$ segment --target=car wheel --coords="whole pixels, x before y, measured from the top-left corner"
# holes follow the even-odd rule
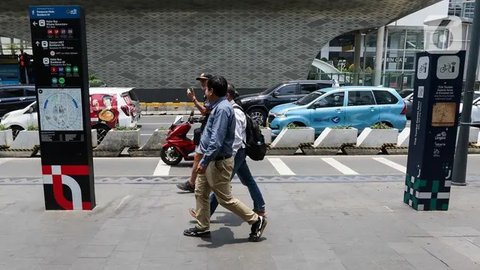
[[[253,109],[249,110],[248,114],[252,120],[260,126],[265,126],[266,122],[266,112],[262,109],[260,109],[256,108],[258,109]]]
[[[12,135],[13,139],[17,139],[16,138],[18,135],[20,131],[25,130],[22,127],[18,126],[13,126],[11,127],[12,131]]]
[[[103,140],[110,129],[109,127],[103,125],[99,125],[99,126],[92,127],[97,130],[97,144],[100,144]]]
[[[173,146],[168,146],[170,147],[165,147],[161,149],[161,151],[160,156],[163,162],[168,165],[177,165],[182,160],[182,156],[180,152]]]

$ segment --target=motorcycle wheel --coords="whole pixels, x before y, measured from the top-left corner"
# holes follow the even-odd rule
[[[162,148],[160,155],[161,158],[164,163],[168,165],[176,165],[180,163],[182,159],[182,155],[181,154],[175,147],[172,146],[168,147]]]

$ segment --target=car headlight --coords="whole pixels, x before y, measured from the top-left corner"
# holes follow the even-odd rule
[[[283,111],[283,113],[277,113],[273,114],[276,115],[274,116],[278,118],[282,118],[286,117],[286,115]]]
[[[9,113],[6,113],[1,119],[1,121],[4,121],[9,115]]]

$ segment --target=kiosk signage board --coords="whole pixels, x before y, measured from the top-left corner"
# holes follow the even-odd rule
[[[414,99],[412,115],[406,178],[405,183],[404,202],[417,210],[448,210],[453,163],[459,114],[459,106],[461,97],[465,56],[465,51],[461,51],[455,54],[431,54],[426,52],[418,53],[416,60],[416,70],[414,86]]]
[[[42,171],[44,184],[45,206],[47,210],[92,210],[95,206],[94,182],[91,135],[89,112],[88,69],[86,49],[86,42],[85,23],[83,11],[80,6],[31,6],[29,10],[33,52],[35,67],[38,116],[39,125]]]

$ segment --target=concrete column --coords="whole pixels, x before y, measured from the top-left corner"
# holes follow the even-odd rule
[[[321,58],[325,58],[329,60],[330,60],[329,56],[329,52],[330,48],[329,47],[329,43],[326,44],[326,45],[322,47],[321,52]]]
[[[384,44],[385,28],[385,26],[383,26],[378,29],[377,33],[376,52],[375,70],[374,83],[375,86],[381,85],[382,83],[381,77],[382,73],[382,60]]]
[[[355,31],[354,52],[354,85],[359,85],[359,75],[361,70],[360,68],[361,62],[360,64],[361,54],[361,44],[362,38],[361,33],[362,32],[358,31],[356,33]]]

